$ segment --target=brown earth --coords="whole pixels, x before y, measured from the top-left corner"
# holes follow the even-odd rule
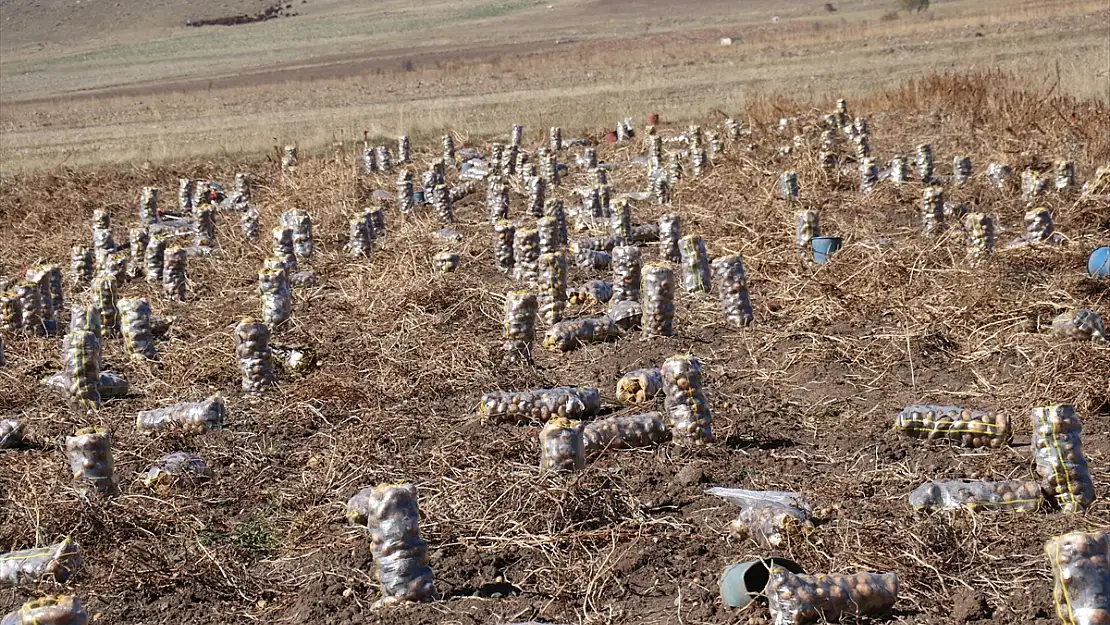
[[[342,252],[347,218],[363,203],[350,162],[306,159],[295,174],[280,174],[272,162],[222,161],[18,175],[0,180],[0,277],[13,278],[29,264],[67,261],[71,245],[87,243],[92,209],[111,209],[118,241],[133,223],[139,187],[161,186],[163,207],[172,207],[178,176],[229,181],[236,171],[251,172],[265,231],[288,208],[306,208],[314,217],[320,287],[296,288],[294,322],[274,340],[315,345],[323,365],[302,379],[287,378],[260,400],[242,396],[230,333],[237,319],[258,312],[255,275],[270,247],[240,238],[233,214],[219,217],[219,254],[191,261],[189,301],[175,304],[142,281],[123,285],[123,296],[149,296],[156,313],[177,317],[157,369],[128,363],[118,338],[106,341],[106,365],[131,380],[132,393],[90,416],[71,410],[35,382],[60,366],[60,340],[5,335],[8,364],[0,370],[0,417],[26,421],[31,446],[0,455],[0,552],[73,536],[85,552],[87,571],[75,584],[0,590],[0,611],[49,592],[80,594],[97,625],[185,623],[445,623],[473,625],[533,620],[554,623],[765,623],[766,605],[738,612],[722,607],[715,587],[722,567],[766,553],[727,534],[736,508],[703,492],[710,485],[802,491],[829,519],[781,551],[813,572],[895,571],[902,582],[894,623],[1046,625],[1055,621],[1044,541],[1061,532],[1110,525],[1110,382],[1110,346],[1062,342],[1046,330],[1056,313],[1083,305],[1110,314],[1110,287],[1082,275],[1086,252],[1110,239],[1110,205],[1066,193],[1043,198],[1069,242],[1064,248],[1001,251],[978,267],[968,264],[959,231],[934,239],[919,236],[919,184],[859,195],[853,166],[827,177],[816,168],[812,149],[778,152],[792,137],[770,130],[797,106],[777,99],[744,111],[754,135],[729,150],[703,177],[681,182],[670,207],[635,204],[635,221],[650,222],[666,209],[682,215],[684,232],[704,235],[711,254],[743,253],[757,322],[744,330],[724,324],[715,296],[677,295],[676,338],[645,340],[635,336],[561,355],[537,349],[535,368],[499,365],[502,293],[517,287],[495,269],[481,192],[458,202],[460,270],[443,276],[433,272],[435,216],[426,209],[406,218],[388,209],[389,232],[369,262],[352,262]],[[870,120],[874,151],[881,161],[930,140],[944,176],[955,154],[971,154],[978,176],[969,186],[949,189],[949,198],[998,217],[1000,245],[1019,234],[1025,207],[1013,188],[1005,194],[986,185],[981,174],[990,160],[1045,167],[1055,155],[1074,159],[1080,180],[1110,160],[1110,112],[1103,106],[1015,91],[1006,76],[925,80],[851,105]],[[478,423],[474,409],[483,391],[571,384],[598,385],[612,411],[641,411],[613,406],[613,387],[620,373],[690,352],[703,362],[717,443],[699,451],[675,446],[609,454],[573,476],[540,474],[537,428]],[[1099,498],[1085,514],[919,514],[908,508],[906,494],[925,480],[947,477],[1018,479],[1031,475],[1029,408],[1056,402],[1074,402],[1084,421],[1083,443]],[[380,595],[367,535],[345,525],[343,503],[362,486],[398,481],[413,482],[420,492],[422,531],[444,602],[372,611]],[[997,409],[1011,416],[1017,436],[1010,448],[975,451],[905,439],[890,429],[900,407],[918,400]],[[111,427],[123,495],[106,502],[74,493],[61,445],[65,435],[89,423]],[[218,392],[228,395],[229,416],[225,429],[198,438],[144,437],[133,430],[136,411]],[[800,172],[803,207],[821,209],[823,230],[847,240],[833,263],[815,270],[798,264],[792,244],[794,208],[775,199],[776,175],[787,168]],[[152,462],[178,448],[201,453],[217,474],[205,485],[152,493],[134,481]],[[618,191],[641,189],[644,172],[630,161],[643,151],[638,143],[600,147],[602,160],[622,165],[613,176]],[[567,201],[586,175],[565,155],[573,174],[554,194]],[[394,176],[372,176],[361,183],[392,191]],[[436,146],[418,146],[417,173],[435,154]],[[528,144],[538,146],[542,129],[528,128]],[[524,199],[515,195],[512,214],[523,218]],[[83,300],[82,290],[67,282],[70,300]],[[571,284],[596,276],[574,269]]]

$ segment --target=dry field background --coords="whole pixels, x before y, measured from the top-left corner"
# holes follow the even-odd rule
[[[298,142],[305,151],[370,133],[432,137],[449,128],[479,135],[499,131],[516,120],[537,127],[556,116],[567,129],[597,132],[622,116],[657,111],[670,118],[701,116],[714,109],[735,110],[769,94],[784,93],[809,105],[839,95],[859,98],[929,71],[1001,68],[1015,71],[1020,86],[1104,101],[1110,99],[1110,8],[1104,0],[952,0],[935,2],[930,12],[886,21],[890,0],[845,0],[830,14],[820,2],[704,0],[678,11],[673,2],[616,0],[448,0],[417,4],[400,0],[367,3],[344,0],[311,0],[293,7],[301,15],[248,26],[185,28],[183,19],[259,10],[256,0],[231,0],[199,6],[151,0],[135,3],[6,0],[0,7],[0,172],[114,162],[165,162],[183,158],[257,154],[277,143]],[[719,46],[721,36],[734,37],[734,46]]]
[[[722,567],[762,553],[726,533],[735,508],[703,493],[709,485],[802,490],[830,519],[782,551],[812,571],[897,571],[903,586],[893,623],[1048,625],[1056,621],[1043,542],[1055,533],[1110,525],[1110,346],[1061,342],[1046,330],[1055,314],[1080,305],[1108,313],[1110,289],[1082,273],[1086,252],[1108,240],[1110,207],[1067,194],[1046,196],[1067,246],[1001,252],[979,267],[968,265],[959,231],[934,239],[919,236],[919,184],[859,196],[853,168],[832,177],[819,172],[811,149],[779,154],[789,137],[770,131],[784,111],[803,111],[800,104],[780,97],[745,109],[752,145],[736,145],[701,178],[681,183],[670,208],[636,204],[634,220],[648,223],[665,210],[681,213],[685,231],[705,234],[711,256],[741,252],[750,278],[757,323],[742,331],[723,324],[715,297],[677,296],[677,337],[647,341],[632,337],[562,355],[539,352],[535,369],[500,367],[501,296],[515,286],[495,270],[485,209],[475,195],[459,203],[461,268],[444,276],[433,271],[435,217],[426,209],[407,219],[388,211],[389,232],[370,262],[351,262],[341,251],[346,219],[364,204],[352,163],[307,157],[295,175],[282,175],[271,162],[226,159],[16,174],[0,180],[0,275],[10,278],[37,261],[64,261],[71,245],[87,242],[92,209],[110,208],[118,234],[134,222],[139,187],[159,185],[171,196],[179,175],[229,180],[240,169],[252,173],[265,232],[286,208],[306,208],[315,218],[320,287],[296,289],[293,325],[274,339],[318,348],[322,367],[255,400],[240,395],[231,332],[237,319],[257,312],[256,273],[269,249],[238,237],[232,215],[219,218],[219,254],[191,262],[189,301],[169,302],[144,282],[125,284],[122,295],[150,297],[156,313],[177,317],[159,370],[129,364],[118,340],[107,341],[105,361],[132,382],[132,393],[91,416],[74,413],[35,382],[59,366],[59,340],[8,336],[8,365],[0,371],[0,416],[26,420],[32,445],[0,456],[0,550],[33,546],[70,534],[84,548],[88,573],[69,588],[85,601],[96,625],[271,623],[490,624],[532,619],[553,623],[670,624],[766,624],[766,606],[737,612],[720,607],[715,580]],[[874,153],[883,160],[931,140],[943,175],[957,153],[971,154],[978,177],[949,196],[998,217],[1000,243],[1020,234],[1023,202],[984,184],[982,169],[994,158],[1021,168],[1057,156],[1075,159],[1081,180],[1110,160],[1110,110],[1107,105],[1015,89],[1013,76],[931,77],[851,102],[854,112],[870,120]],[[473,410],[482,391],[566,384],[598,385],[610,400],[619,374],[687,351],[701,358],[718,443],[698,453],[673,447],[610,454],[572,477],[540,474],[538,428],[480,425]],[[1029,407],[1073,401],[1084,421],[1083,442],[1099,498],[1085,514],[914,514],[905,495],[924,480],[948,477],[1004,479],[1031,475]],[[342,504],[362,486],[405,480],[419,487],[422,527],[444,602],[376,612],[369,607],[380,596],[367,536],[346,526]],[[904,439],[890,430],[900,407],[920,400],[1003,409],[1014,419],[1016,445],[996,451],[970,451]],[[108,502],[75,496],[60,445],[65,435],[88,423],[111,427],[124,494]],[[192,439],[138,436],[133,427],[135,411],[225,391],[230,411],[226,429]],[[821,210],[824,231],[847,239],[835,262],[813,271],[795,261],[792,207],[774,199],[777,173],[792,168],[800,173],[803,206]],[[176,448],[197,451],[215,468],[216,477],[205,485],[151,493],[135,481],[137,473]],[[601,147],[601,159],[619,164],[613,182],[620,191],[643,187],[639,142]],[[57,588],[0,589],[0,609]],[[566,200],[586,175],[576,168],[556,195]],[[437,145],[421,144],[415,169],[435,158]],[[370,188],[393,189],[393,175],[364,179]],[[530,127],[526,143],[539,145],[543,129]],[[513,196],[513,216],[522,216],[523,198]],[[592,277],[575,269],[572,285]]]

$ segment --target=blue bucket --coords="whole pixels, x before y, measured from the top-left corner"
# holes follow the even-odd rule
[[[414,202],[417,204],[422,204],[426,203],[426,198],[425,191],[420,190],[418,191],[414,191],[413,196]]]
[[[1110,277],[1110,246],[1103,246],[1095,249],[1090,255],[1087,266],[1087,270],[1089,275],[1096,278],[1105,278]]]
[[[821,265],[828,263],[832,255],[842,247],[842,239],[839,237],[814,237],[810,242],[812,249],[814,263]]]

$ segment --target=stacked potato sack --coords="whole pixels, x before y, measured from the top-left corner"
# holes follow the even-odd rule
[[[700,361],[694,356],[679,355],[668,359],[661,368],[665,398],[665,407],[668,423],[675,441],[684,444],[705,445],[713,443],[712,418],[705,395],[702,389],[702,373]]]
[[[712,266],[715,276],[715,280],[724,311],[726,320],[731,324],[742,327],[751,323],[754,317],[747,286],[747,280],[741,256],[737,254],[717,258],[712,261]]]
[[[148,283],[157,284],[161,284],[164,278],[165,256],[167,245],[167,239],[163,236],[159,234],[155,234],[148,242],[147,246],[144,251],[145,276]]]
[[[276,382],[274,373],[272,352],[269,343],[270,333],[269,329],[265,324],[249,319],[243,319],[236,328],[236,353],[239,360],[243,375],[242,387],[245,394],[259,394]]]
[[[152,327],[152,308],[145,298],[137,299],[120,299],[118,304],[121,320],[121,327],[127,351],[131,358],[138,361],[159,361],[159,356],[155,345]]]
[[[1036,472],[1041,478],[1041,485],[1047,496],[1064,512],[1073,513],[1083,511],[1094,499],[1094,487],[1082,449],[1081,436],[1082,427],[1072,405],[1054,405],[1032,409],[1033,429],[1032,444],[1035,452]]]
[[[1045,552],[1051,565],[1054,581],[1054,597],[1058,616],[1064,625],[1107,625],[1110,621],[1110,533],[1104,529],[1092,532],[1074,532],[1054,537],[1046,543]]]
[[[642,275],[642,321],[644,336],[649,337],[657,336],[661,337],[672,336],[674,332],[673,324],[674,316],[674,275],[670,267],[660,264],[649,264],[643,268]]]
[[[377,575],[382,587],[382,598],[376,605],[381,606],[407,602],[429,601],[437,598],[433,572],[428,564],[427,545],[421,538],[419,532],[419,511],[416,488],[410,484],[384,485],[363,489],[347,503],[347,518],[351,524],[368,527],[371,535],[373,558],[377,568]]]
[[[292,293],[287,273],[284,268],[265,268],[258,273],[262,308],[262,321],[269,326],[275,328],[288,321],[292,314]]]
[[[516,291],[510,293],[506,296],[505,309],[504,334],[505,341],[504,345],[505,357],[506,362],[532,362],[531,346],[535,338],[535,323],[538,311],[538,304],[536,296],[526,291]]]
[[[565,312],[567,300],[567,262],[561,253],[548,253],[540,256],[539,260],[540,274],[539,278],[540,288],[540,315],[546,324],[552,325],[561,321]]]
[[[65,446],[73,476],[80,492],[90,493],[94,490],[105,496],[114,496],[119,494],[118,478],[115,474],[111,446],[111,438],[109,432],[102,428],[91,427],[78,430],[74,435],[66,438]]]
[[[178,301],[184,301],[186,297],[187,285],[187,253],[185,249],[176,246],[165,249],[164,266],[162,272],[164,294],[169,298]]]
[[[542,452],[541,461],[541,469],[548,471],[574,471],[581,470],[585,465],[585,453],[583,443],[583,424],[579,421],[556,416],[549,420],[539,434]]]

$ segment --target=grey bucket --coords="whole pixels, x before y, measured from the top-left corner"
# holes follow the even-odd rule
[[[739,608],[747,605],[758,597],[763,596],[767,585],[770,580],[770,568],[781,568],[796,574],[805,573],[800,565],[786,558],[772,557],[764,559],[748,561],[732,565],[724,569],[720,581],[720,592],[722,599],[726,606]]]

